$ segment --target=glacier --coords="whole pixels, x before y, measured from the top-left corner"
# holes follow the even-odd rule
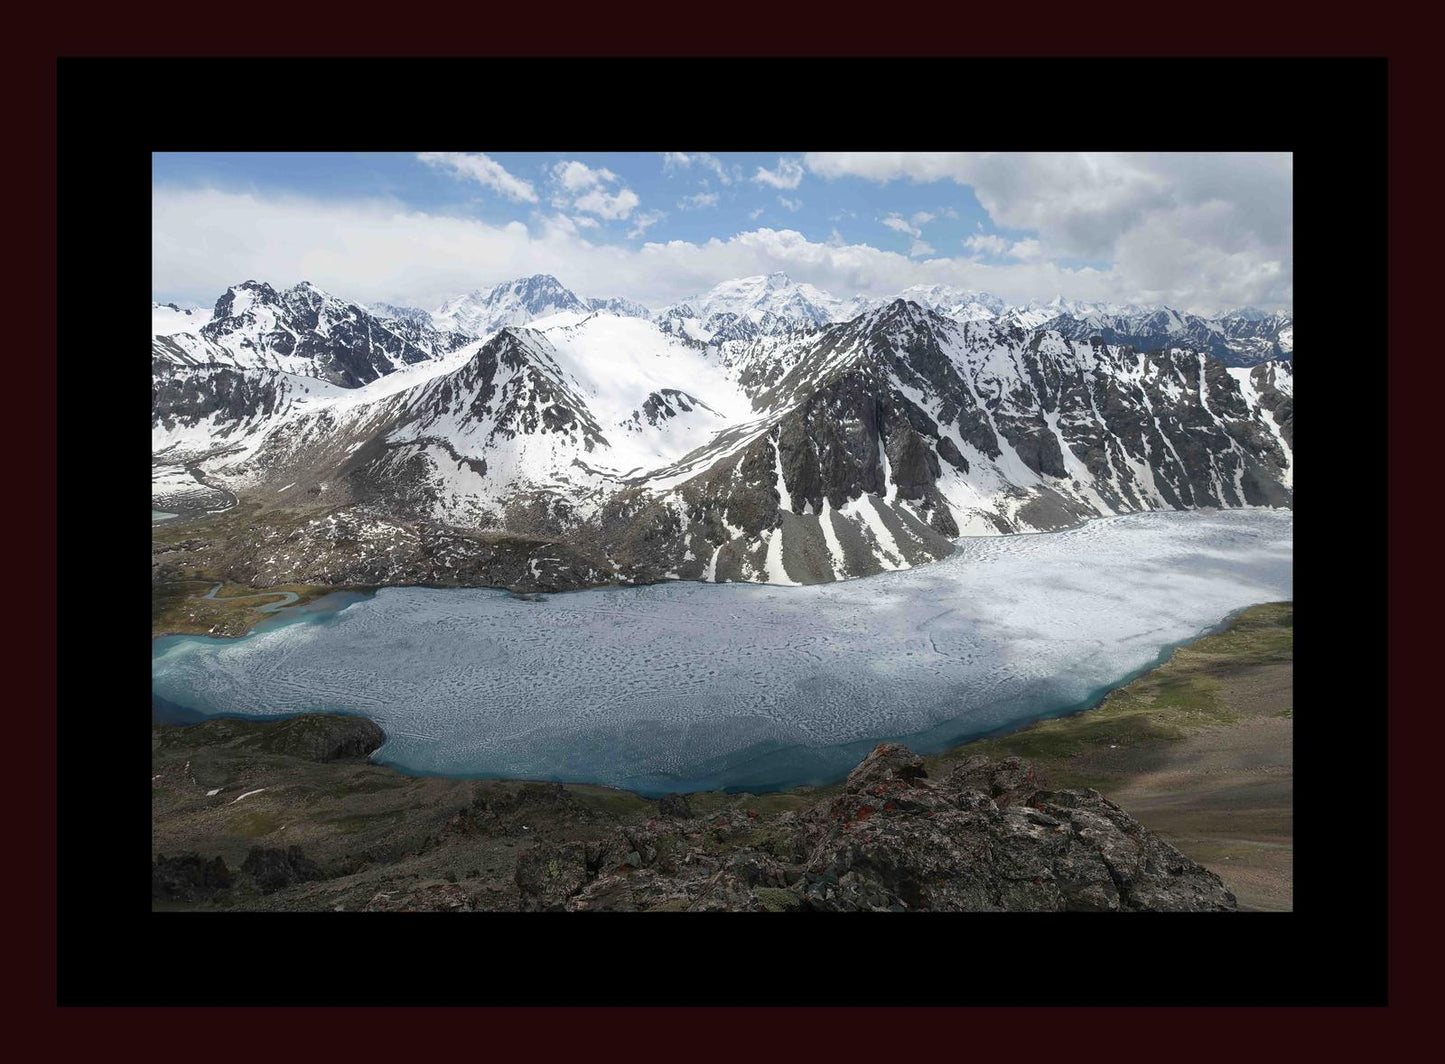
[[[530,601],[496,590],[388,588],[339,608],[288,611],[237,641],[177,635],[153,641],[153,692],[158,702],[210,714],[245,716],[335,711],[365,714],[379,722],[389,737],[374,759],[410,773],[593,782],[654,794],[720,788],[762,790],[838,779],[877,741],[897,738],[926,753],[979,734],[1078,709],[1246,605],[1292,598],[1292,512],[1259,508],[1142,513],[1098,519],[1060,532],[959,538],[955,554],[930,566],[805,587],[683,582],[576,592]]]

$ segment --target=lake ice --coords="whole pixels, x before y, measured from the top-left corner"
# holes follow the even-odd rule
[[[1292,514],[1285,510],[1237,510],[1140,514],[1104,519],[1059,533],[962,539],[954,557],[923,567],[838,583],[803,587],[684,583],[570,593],[531,603],[494,590],[389,588],[333,611],[312,608],[237,640],[168,636],[153,643],[153,692],[166,701],[208,714],[260,715],[339,710],[372,716],[389,736],[375,759],[411,772],[596,782],[652,793],[729,787],[755,790],[836,779],[882,739],[899,739],[926,753],[966,737],[1078,708],[1245,605],[1292,598]]]

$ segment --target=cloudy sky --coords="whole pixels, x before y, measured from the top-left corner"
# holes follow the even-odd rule
[[[1292,311],[1291,154],[1069,153],[578,153],[424,152],[399,154],[295,153],[154,154],[153,158],[153,296],[160,301],[211,304],[227,286],[252,277],[283,287],[305,279],[346,298],[434,307],[449,296],[544,271],[584,296],[626,296],[656,307],[697,293],[724,279],[779,270],[840,296],[891,294],[915,283],[950,283],[1019,301],[1054,298],[1162,303],[1203,314],[1244,305]]]

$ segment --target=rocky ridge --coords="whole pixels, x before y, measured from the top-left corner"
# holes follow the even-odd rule
[[[355,718],[316,716],[275,723],[212,720],[186,728],[160,727],[153,741],[153,900],[167,908],[592,911],[1231,911],[1236,902],[1217,876],[1191,861],[1094,790],[1050,790],[1024,760],[970,757],[930,780],[921,759],[900,744],[880,743],[839,786],[770,796],[669,795],[656,802],[602,788],[494,781],[410,780],[364,762],[381,738]]]

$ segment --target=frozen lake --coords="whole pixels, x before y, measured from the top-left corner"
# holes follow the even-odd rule
[[[687,583],[570,593],[531,603],[494,590],[383,589],[373,597],[337,596],[342,608],[290,611],[239,641],[177,635],[153,642],[153,693],[171,703],[208,714],[260,715],[339,710],[372,716],[389,736],[376,759],[411,772],[598,782],[654,793],[729,787],[759,789],[836,780],[880,739],[899,739],[926,753],[964,738],[1080,707],[1248,604],[1292,598],[1292,514],[1284,510],[1131,514],[1052,534],[964,539],[954,557],[925,567],[832,584],[794,588]]]

